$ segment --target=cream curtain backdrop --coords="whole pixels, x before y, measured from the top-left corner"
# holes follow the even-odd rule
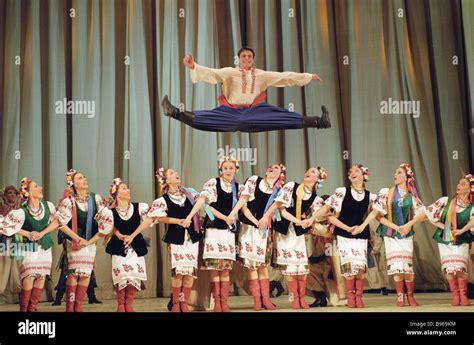
[[[45,198],[56,203],[62,193],[66,169],[74,168],[86,174],[92,190],[106,197],[109,183],[114,176],[121,176],[130,186],[134,200],[151,203],[159,194],[153,172],[160,166],[172,167],[180,172],[185,185],[200,189],[205,181],[217,174],[216,162],[219,148],[257,148],[257,163],[242,162],[238,177],[240,183],[253,174],[263,174],[268,164],[282,161],[289,167],[288,180],[300,180],[308,166],[321,165],[327,168],[330,177],[320,192],[327,195],[346,183],[346,170],[355,162],[365,162],[373,172],[368,187],[373,193],[392,184],[393,171],[402,162],[411,162],[417,176],[417,186],[425,205],[441,196],[454,193],[461,169],[473,171],[474,33],[474,3],[468,0],[354,1],[320,0],[177,0],[103,0],[51,0],[33,1],[0,0],[0,186],[17,183],[25,175],[45,186]],[[319,115],[321,103],[330,109],[332,129],[321,131],[312,129],[251,134],[245,133],[213,133],[197,131],[162,115],[160,103],[166,93],[174,104],[182,104],[189,110],[214,108],[221,88],[203,83],[193,85],[182,62],[185,53],[192,52],[198,63],[212,67],[234,66],[236,53],[242,45],[252,46],[256,52],[255,67],[268,70],[318,73],[325,82],[268,91],[268,103],[290,108],[309,116]],[[437,247],[431,238],[433,226],[417,226],[415,254],[416,287],[421,289],[444,288]],[[166,248],[161,240],[164,229],[146,231],[153,241],[147,258],[148,288],[140,293],[141,297],[170,295],[170,266]],[[113,298],[109,256],[99,247],[96,266],[99,298]],[[420,116],[381,114],[380,101],[420,100]],[[57,114],[55,102],[64,100],[95,101],[95,117],[79,114]],[[54,269],[62,248],[57,245],[54,249]],[[7,279],[9,271],[2,267],[0,279]],[[6,288],[2,299],[12,300]],[[54,270],[53,284],[59,273]]]

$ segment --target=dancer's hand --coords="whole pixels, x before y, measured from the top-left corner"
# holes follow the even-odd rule
[[[453,229],[452,232],[454,236],[456,236],[460,235],[468,230],[469,229],[462,230],[464,229]]]
[[[312,76],[312,80],[316,80],[322,82],[324,81],[318,76],[320,75],[314,74]]]
[[[125,237],[123,241],[125,247],[131,245],[132,241],[133,243],[134,238],[135,237],[131,235],[129,236],[125,236]]]
[[[89,245],[90,245],[89,241],[86,240],[82,238],[77,242],[77,246],[80,250],[81,249]]]
[[[183,62],[183,64],[187,67],[191,69],[194,69],[195,65],[194,58],[192,54],[188,54],[184,57]]]
[[[312,221],[310,219],[306,219],[302,221],[301,226],[305,229],[312,226]]]
[[[25,236],[29,239],[28,240],[32,241],[36,241],[38,238],[39,232],[38,232],[30,231],[32,232],[28,232]]]
[[[39,240],[43,237],[45,233],[42,231],[40,232],[32,232],[32,239],[33,237],[35,241]]]
[[[364,229],[365,228],[363,228],[359,225],[360,226],[356,226],[352,232],[352,235],[356,235],[361,233]]]
[[[186,218],[187,219],[183,219],[180,221],[180,225],[184,228],[189,228],[191,224],[191,220],[189,220]]]
[[[356,230],[357,226],[353,226],[351,227],[347,230],[346,231],[352,234],[354,234],[352,233]]]
[[[26,232],[23,236],[27,238],[30,241],[36,241],[36,237],[35,232]]]
[[[408,227],[406,223],[405,225],[400,226],[398,230],[397,231],[404,236],[405,236],[410,232],[411,228],[409,225]]]
[[[268,226],[268,221],[267,217],[263,217],[259,220],[258,227],[260,229],[262,229]]]
[[[125,239],[126,235],[121,234],[118,230],[117,232],[116,230],[115,235],[116,236],[121,240],[123,241]]]
[[[236,216],[227,216],[225,220],[228,225],[230,225],[234,224],[236,220],[235,217]]]

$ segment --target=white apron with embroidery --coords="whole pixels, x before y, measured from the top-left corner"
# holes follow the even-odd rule
[[[305,237],[304,235],[298,236],[296,235],[292,222],[289,227],[287,235],[284,235],[278,232],[275,233],[275,248],[274,255],[276,264],[286,266],[286,268],[281,270],[283,275],[301,275],[309,273],[307,255],[306,250]]]
[[[235,235],[232,231],[227,230],[212,228],[208,228],[205,233],[204,250],[203,255],[203,259],[226,259],[235,261],[236,257],[235,239]]]
[[[179,274],[183,275],[194,276],[194,272],[198,267],[199,241],[192,244],[191,236],[190,238],[188,231],[185,231],[184,243],[181,245],[174,244],[170,244],[171,258],[171,267],[175,270],[175,274]]]
[[[94,244],[84,247],[79,250],[75,251],[72,250],[72,242],[68,240],[67,256],[68,260],[68,270],[73,272],[74,275],[86,276],[90,276],[92,272],[94,264],[96,252],[96,245]]]
[[[467,272],[468,268],[469,254],[469,244],[465,243],[460,245],[438,243],[441,261],[441,267],[442,271],[452,274],[462,271],[463,272]]]
[[[263,231],[254,226],[242,223],[240,227],[239,238],[239,249],[238,256],[242,259],[245,266],[250,267],[254,267],[259,264],[265,264],[266,251],[267,245],[268,230],[267,229],[265,236]]]
[[[51,274],[52,258],[52,253],[51,248],[44,250],[41,246],[37,246],[37,251],[22,251],[23,257],[21,266],[20,271],[20,278],[23,279],[29,276],[45,277]]]
[[[118,289],[121,290],[131,283],[137,290],[141,291],[141,282],[147,280],[146,267],[144,256],[139,257],[133,248],[129,247],[125,251],[126,255],[125,257],[118,255],[112,255],[112,277],[114,285],[118,285]]]
[[[367,267],[367,252],[368,240],[366,239],[347,238],[342,236],[337,236],[337,241],[338,249],[341,260],[341,266],[347,264],[351,265],[351,272],[345,275],[352,275],[357,274],[359,269],[365,270]]]
[[[384,236],[384,241],[386,254],[387,266],[387,275],[402,274],[413,274],[413,236],[406,238],[400,239]]]

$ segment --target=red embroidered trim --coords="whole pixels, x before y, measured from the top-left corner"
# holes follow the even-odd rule
[[[242,85],[242,93],[245,94],[246,92],[247,84],[246,71],[242,69],[241,71]]]

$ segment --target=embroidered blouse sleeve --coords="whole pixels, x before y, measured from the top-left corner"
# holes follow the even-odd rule
[[[112,210],[108,208],[104,208],[99,212],[97,213],[95,218],[98,224],[98,230],[101,234],[106,235],[112,233],[114,226],[114,219]]]
[[[341,187],[336,189],[335,193],[330,196],[324,203],[334,209],[337,214],[341,211],[343,201],[346,193],[346,189],[345,187]]]
[[[190,73],[192,82],[195,83],[202,81],[213,84],[222,83],[232,74],[233,68],[229,67],[218,69],[211,68],[200,65],[196,63],[194,69],[190,69]]]
[[[283,186],[279,194],[275,199],[276,202],[279,202],[286,208],[290,207],[291,203],[292,195],[295,183],[292,181],[293,182],[289,182]]]
[[[381,189],[377,197],[377,199],[374,205],[373,204],[373,209],[377,210],[380,213],[384,216],[387,214],[387,205],[388,193],[389,189],[388,188],[384,188],[382,189]]]
[[[72,202],[71,198],[64,198],[59,204],[57,208],[56,215],[55,213],[56,217],[61,224],[62,225],[67,225],[72,218]]]
[[[166,201],[163,196],[153,201],[152,205],[149,209],[147,215],[147,217],[154,218],[167,217],[167,205]]]
[[[205,198],[206,199],[206,203],[210,204],[217,201],[217,186],[216,188],[217,180],[213,178],[209,180],[204,184],[202,192],[201,191],[200,196]]]
[[[14,210],[11,210],[5,217],[3,223],[3,228],[2,232],[7,236],[12,236],[20,231],[25,221],[25,214],[23,209],[18,209]]]
[[[264,83],[266,87],[282,87],[298,85],[299,86],[303,86],[311,82],[312,78],[312,74],[308,73],[303,73],[287,72],[289,71],[284,72],[280,72],[264,71],[262,76]]]

